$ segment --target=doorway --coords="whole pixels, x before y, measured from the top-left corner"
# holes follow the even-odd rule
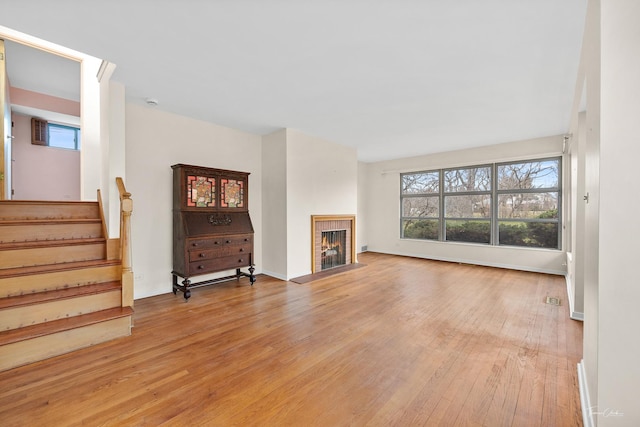
[[[8,114],[8,127],[11,131],[11,138],[6,138],[6,152],[11,153],[4,160],[5,177],[9,178],[5,188],[5,199],[26,200],[81,200],[81,145],[63,148],[47,143],[54,138],[34,143],[32,132],[32,119],[36,119],[41,123],[45,123],[45,136],[57,125],[80,130],[81,116],[80,92],[81,66],[78,61],[11,40],[4,39],[4,58],[7,101],[5,110]]]

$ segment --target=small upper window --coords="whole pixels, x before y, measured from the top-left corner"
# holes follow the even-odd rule
[[[76,150],[80,150],[80,130],[78,127],[48,122],[42,119],[32,118],[31,122],[32,126],[32,144],[41,145]]]
[[[80,130],[79,128],[63,125],[52,123],[48,123],[48,146],[54,147],[78,150],[80,149]]]

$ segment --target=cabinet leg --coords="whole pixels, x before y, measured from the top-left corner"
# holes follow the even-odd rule
[[[172,274],[172,289],[175,296],[177,293],[178,287],[178,283],[177,276],[174,274]]]
[[[256,280],[256,278],[254,274],[255,269],[253,265],[252,264],[249,268],[250,276],[249,275],[251,286],[253,286],[253,285]]]
[[[191,294],[190,290],[188,288],[191,283],[191,281],[187,278],[185,278],[182,283],[182,284],[184,288],[183,292],[185,301],[186,301],[190,298]]]

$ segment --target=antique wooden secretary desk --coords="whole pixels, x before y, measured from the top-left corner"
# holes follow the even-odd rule
[[[185,301],[192,295],[189,289],[247,276],[252,286],[255,281],[253,258],[254,253],[253,244],[254,232],[248,210],[248,173],[180,164],[172,165],[173,174],[173,292],[182,291]],[[193,276],[213,273],[235,269],[234,275],[196,282],[189,280]],[[242,272],[240,268],[248,267],[249,273]],[[184,278],[179,284],[178,276]]]

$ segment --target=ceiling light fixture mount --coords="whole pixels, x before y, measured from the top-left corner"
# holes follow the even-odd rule
[[[154,107],[158,105],[158,100],[154,98],[146,98],[145,101],[147,105]]]

